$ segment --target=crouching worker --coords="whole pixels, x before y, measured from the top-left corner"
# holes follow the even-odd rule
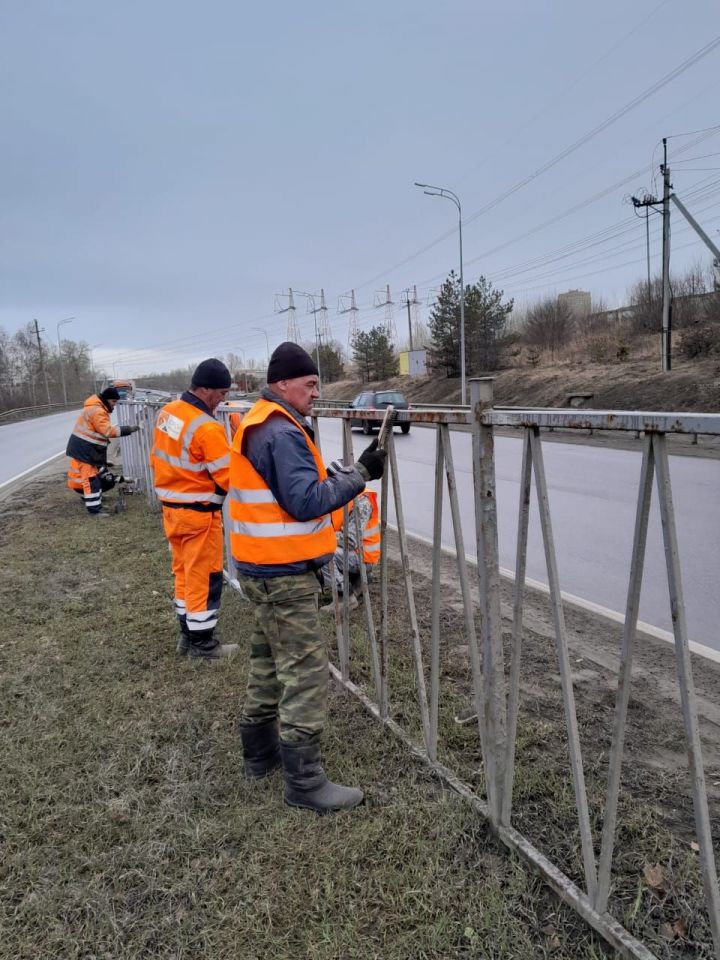
[[[377,495],[374,491],[366,491],[353,499],[348,516],[348,554],[347,561],[349,576],[349,609],[353,610],[358,607],[358,597],[362,591],[361,568],[361,555],[365,565],[368,578],[370,578],[372,567],[378,563],[380,558],[380,521],[378,508]],[[342,599],[344,588],[344,539],[342,525],[336,536],[337,545],[333,559],[321,570],[323,590],[326,595],[331,594],[333,576],[335,580],[338,594]],[[333,613],[334,604],[332,600],[319,609],[324,613]],[[359,549],[356,525],[356,518],[359,523],[360,531],[360,545]]]
[[[222,509],[229,482],[229,446],[223,426],[213,415],[231,387],[231,377],[226,365],[211,357],[199,364],[192,376],[190,389],[161,409],[155,425],[151,460],[156,494],[162,505],[164,530],[171,549],[175,589],[175,611],[181,628],[177,652],[195,659],[214,661],[230,656],[237,650],[237,644],[221,644],[215,634],[223,584],[223,552]]]
[[[320,738],[326,719],[329,671],[327,650],[318,619],[319,570],[332,559],[336,546],[333,523],[342,520],[337,511],[363,490],[366,482],[383,474],[385,453],[372,444],[352,467],[342,467],[329,476],[314,441],[314,433],[306,420],[318,395],[318,370],[310,355],[294,343],[284,342],[272,353],[267,374],[268,386],[241,422],[232,446],[230,474],[230,508],[232,553],[243,592],[254,607],[254,631],[251,638],[249,675],[245,700],[239,722],[247,778],[260,778],[282,764],[285,781],[285,802],[320,812],[352,808],[363,800],[362,790],[328,782],[321,761]]]
[[[108,516],[102,510],[102,494],[113,488],[117,478],[107,469],[107,451],[111,439],[129,435],[140,429],[137,425],[114,426],[109,418],[119,399],[119,391],[113,387],[108,387],[98,395],[93,395],[86,399],[82,411],[75,424],[67,445],[66,454],[71,460],[67,475],[67,487],[81,494],[88,514],[91,518]]]

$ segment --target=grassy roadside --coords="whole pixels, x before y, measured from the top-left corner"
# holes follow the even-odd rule
[[[365,787],[368,802],[352,815],[321,818],[283,806],[279,774],[260,784],[245,784],[233,725],[245,672],[245,656],[216,668],[175,659],[168,552],[158,524],[141,499],[130,499],[127,514],[90,522],[57,475],[28,485],[21,497],[0,506],[0,596],[8,625],[0,644],[0,958],[319,958],[596,958],[608,952],[596,936],[497,843],[472,811],[444,789],[348,697],[334,690],[325,747],[327,772]],[[678,778],[674,772],[649,773],[634,756],[622,798],[620,853],[612,900],[613,913],[661,957],[712,957]],[[526,638],[527,676],[536,686],[520,712],[516,823],[575,878],[579,873],[578,846],[558,690],[540,682],[553,674],[551,644],[529,632]],[[443,623],[442,757],[482,791],[476,731],[454,721],[468,704],[470,676],[458,644],[463,632],[460,612],[449,608]],[[601,809],[612,702],[584,696],[579,687],[578,710],[592,809]],[[406,647],[407,619],[398,586],[392,597],[392,707],[395,718],[417,729],[412,670]],[[232,591],[226,591],[221,616],[222,636],[242,642],[250,628],[247,608]],[[676,729],[643,708],[634,718],[631,734],[652,726],[670,744]],[[361,617],[353,618],[354,679],[368,677]],[[666,823],[669,808],[679,812],[675,831]],[[421,629],[427,634],[427,611],[420,606]],[[419,598],[428,585],[414,577]]]
[[[0,956],[4,958],[311,958],[598,957],[606,952],[594,936],[532,876],[505,855],[473,813],[440,786],[346,696],[334,692],[325,749],[328,771],[367,788],[367,803],[353,815],[319,818],[283,805],[279,775],[261,784],[244,783],[233,724],[245,670],[245,657],[217,668],[175,660],[168,553],[159,526],[140,499],[130,500],[127,514],[89,522],[58,476],[28,484],[20,498],[3,505],[0,560],[4,573],[0,590],[6,625],[0,645],[0,752]],[[242,640],[249,632],[248,614],[241,601],[228,590],[220,619],[224,637]]]

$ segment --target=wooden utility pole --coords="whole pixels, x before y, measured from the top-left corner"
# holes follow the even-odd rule
[[[34,322],[39,354],[39,359],[40,367],[44,380],[48,406],[51,406],[51,400],[48,381],[47,377],[47,373],[45,368],[40,335],[37,318]]]
[[[663,138],[664,160],[661,170],[663,177],[663,189],[662,212],[663,221],[662,270],[662,322],[661,345],[662,367],[663,372],[669,372],[672,366],[671,343],[671,299],[670,276],[670,172],[667,162],[667,138]]]

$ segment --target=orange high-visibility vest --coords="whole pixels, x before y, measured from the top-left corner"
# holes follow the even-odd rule
[[[334,553],[336,544],[333,522],[341,510],[307,521],[298,521],[283,509],[263,478],[255,469],[243,452],[244,432],[263,423],[272,415],[279,414],[290,420],[302,434],[314,459],[320,483],[327,478],[327,472],[319,451],[307,433],[281,405],[261,398],[243,418],[234,439],[231,452],[229,506],[231,525],[231,546],[233,558],[238,562],[260,565],[280,565],[309,560]]]
[[[103,466],[107,459],[107,451],[110,439],[119,437],[121,433],[120,428],[112,425],[109,412],[98,395],[92,395],[85,400],[83,408],[75,423],[66,448],[66,455],[81,462],[97,466]]]
[[[364,562],[368,565],[374,565],[378,563],[380,558],[380,543],[381,539],[380,522],[377,493],[366,490],[364,495],[368,497],[372,506],[371,515],[364,532],[362,545]]]
[[[191,507],[201,504],[220,509],[225,497],[224,492],[218,492],[217,487],[227,490],[229,479],[229,447],[223,426],[211,416],[192,404],[180,399],[167,404],[159,413],[154,430],[154,442],[151,458],[156,495],[166,505]]]

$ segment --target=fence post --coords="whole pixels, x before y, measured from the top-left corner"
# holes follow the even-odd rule
[[[490,820],[495,827],[499,826],[502,806],[502,794],[505,776],[506,707],[503,644],[500,609],[499,563],[493,427],[482,422],[483,414],[493,407],[493,377],[470,379],[471,406],[473,415],[472,430],[473,480],[474,490],[476,536],[480,602],[480,615],[483,655],[483,682],[485,697],[485,728],[487,732],[486,779]]]

